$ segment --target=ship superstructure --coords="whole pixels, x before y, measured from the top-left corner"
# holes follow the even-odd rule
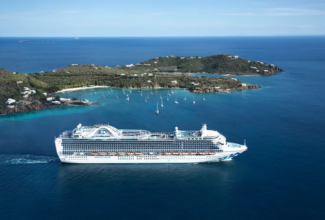
[[[198,131],[180,130],[176,127],[174,132],[150,132],[145,130],[118,129],[107,124],[91,126],[83,126],[80,124],[73,130],[64,132],[57,138],[55,138],[55,143],[58,156],[63,163],[191,163],[214,162],[231,160],[234,157],[247,150],[247,146],[239,144],[227,142],[225,137],[216,131],[208,130],[206,124]]]

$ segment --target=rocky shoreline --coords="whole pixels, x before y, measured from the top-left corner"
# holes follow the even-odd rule
[[[86,104],[79,104],[63,103],[60,105],[53,104],[49,103],[39,103],[35,104],[25,105],[16,106],[13,108],[0,109],[0,115],[9,115],[13,114],[24,113],[34,111],[49,109],[67,106],[87,106],[100,105],[99,103],[95,102],[90,102]]]

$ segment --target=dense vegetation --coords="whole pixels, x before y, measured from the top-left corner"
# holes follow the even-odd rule
[[[0,69],[0,109],[5,107],[5,103],[9,97],[19,101],[15,105],[22,105],[31,104],[34,102],[45,102],[46,99],[43,93],[53,93],[65,88],[77,87],[93,85],[104,85],[122,88],[151,88],[155,87],[174,88],[186,88],[194,92],[216,92],[214,88],[227,89],[245,89],[256,88],[256,86],[248,84],[243,88],[241,81],[227,78],[193,77],[187,72],[201,72],[225,74],[238,74],[236,75],[251,74],[270,75],[283,70],[276,66],[247,60],[227,55],[218,55],[207,57],[162,57],[156,58],[139,63],[129,67],[118,67],[112,68],[90,64],[76,65],[71,65],[64,68],[43,73],[21,74],[15,74],[12,72],[4,69]],[[35,90],[37,94],[33,94],[26,98],[21,97],[25,87]],[[161,72],[177,72],[180,74],[161,74]],[[257,68],[260,72],[256,72]]]
[[[263,75],[274,75],[275,72],[282,72],[282,69],[274,65],[261,62],[257,61],[252,61],[237,57],[238,56],[224,55],[213,55],[215,56],[201,57],[163,57],[155,58],[144,62],[141,64],[151,64],[149,65],[156,68],[160,71],[167,71],[190,72],[203,72],[215,74],[221,74],[244,75],[250,74]],[[268,72],[263,71],[267,70]]]

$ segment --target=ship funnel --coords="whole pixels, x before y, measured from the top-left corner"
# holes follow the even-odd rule
[[[79,130],[82,126],[82,124],[80,122],[77,127]]]

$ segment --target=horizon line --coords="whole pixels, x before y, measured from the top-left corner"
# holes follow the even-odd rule
[[[242,36],[237,35],[233,35],[215,36],[211,35],[203,36],[0,36],[0,38],[182,38],[186,37],[190,38],[209,37],[255,37],[325,37],[325,33],[324,35],[240,35]]]

